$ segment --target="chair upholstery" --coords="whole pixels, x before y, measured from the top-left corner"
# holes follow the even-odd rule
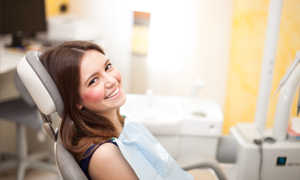
[[[43,123],[41,118],[38,113],[38,111],[36,107],[31,107],[21,98],[17,98],[19,99],[16,99],[0,103],[0,117],[7,120],[24,125],[33,129],[37,129],[38,130],[42,128]]]
[[[60,138],[59,133],[58,135],[55,147],[55,152],[56,150],[55,157],[57,166],[58,166],[61,173],[62,179],[71,180],[87,180],[87,178],[77,163],[74,158],[64,147]]]
[[[17,89],[20,94],[21,98],[25,101],[28,106],[32,107],[36,107],[36,105],[34,101],[24,85],[21,80],[18,74],[16,72],[14,75],[14,82]]]
[[[15,99],[9,101],[3,102],[0,105],[0,117],[8,120],[16,122],[31,128],[34,129],[41,129],[43,124],[43,122],[41,118],[38,113],[38,110],[34,102],[31,97],[26,88],[23,84],[17,73],[15,74],[14,75],[14,83],[17,89],[21,96],[21,98]]]
[[[34,51],[29,51],[19,62],[17,70],[20,77],[38,108],[39,109],[44,121],[44,127],[49,136],[55,141],[55,159],[56,163],[59,173],[61,179],[69,180],[87,180],[87,178],[80,167],[77,163],[74,158],[64,147],[60,138],[58,131],[54,131],[52,127],[52,123],[51,114],[57,112],[61,118],[63,113],[64,108],[61,96],[53,80],[43,65],[40,61],[38,57],[38,52]]]

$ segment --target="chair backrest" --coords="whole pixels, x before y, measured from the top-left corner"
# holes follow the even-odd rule
[[[77,163],[74,158],[64,147],[59,136],[57,128],[55,132],[52,127],[52,120],[50,115],[57,112],[60,117],[62,117],[64,109],[64,105],[60,94],[53,80],[39,59],[37,51],[29,51],[20,61],[18,65],[17,70],[19,76],[40,111],[42,117],[44,121],[44,127],[48,135],[56,142],[54,147],[55,157],[56,163],[60,174],[60,178],[69,180],[87,180],[87,178]]]
[[[22,99],[25,101],[28,106],[32,107],[36,107],[36,105],[34,101],[24,85],[21,80],[17,72],[16,74],[15,72],[14,77],[14,82],[17,89],[20,94]]]

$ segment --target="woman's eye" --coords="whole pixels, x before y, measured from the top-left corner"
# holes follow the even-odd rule
[[[112,64],[110,63],[106,66],[105,71],[106,71],[112,67]]]
[[[89,84],[89,86],[95,83],[97,79],[98,78],[95,78],[91,80]]]

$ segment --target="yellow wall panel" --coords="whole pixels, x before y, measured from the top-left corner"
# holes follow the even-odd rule
[[[46,16],[46,17],[53,16],[59,14],[60,10],[60,6],[63,4],[68,4],[69,0],[45,0]]]
[[[268,0],[253,1],[235,0],[234,3],[232,40],[231,51],[231,57],[229,67],[228,84],[226,100],[226,104],[224,118],[225,118],[223,131],[224,135],[229,133],[229,128],[239,122],[252,122],[254,121],[259,85],[265,36],[269,4]],[[273,124],[278,94],[274,99],[273,95],[281,78],[292,62],[294,58],[296,51],[300,49],[300,13],[298,13],[300,8],[300,1],[292,0],[284,1],[278,42],[278,46],[275,63],[272,87],[270,97],[267,124],[268,128],[274,125]],[[295,116],[296,107],[294,102],[293,109],[293,113]]]
[[[135,25],[133,26],[132,39],[132,53],[140,54],[143,55],[147,55],[148,51],[149,32],[149,26],[141,25]]]

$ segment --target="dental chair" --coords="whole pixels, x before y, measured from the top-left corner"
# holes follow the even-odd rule
[[[44,127],[47,133],[55,142],[54,148],[55,156],[55,161],[58,169],[59,175],[61,179],[70,180],[87,180],[87,178],[71,154],[65,149],[63,145],[57,128],[55,130],[52,126],[52,121],[51,114],[56,113],[61,117],[62,117],[64,109],[63,101],[59,92],[53,80],[46,70],[42,63],[40,61],[38,57],[38,52],[34,51],[29,51],[20,61],[17,68],[17,71],[20,77],[36,104],[39,110],[44,122]],[[193,155],[193,156],[182,158],[176,160],[182,169],[187,170],[198,168],[211,168],[215,173],[218,176],[219,180],[227,180],[224,174],[220,168],[217,161],[213,158],[208,157],[200,155]]]

